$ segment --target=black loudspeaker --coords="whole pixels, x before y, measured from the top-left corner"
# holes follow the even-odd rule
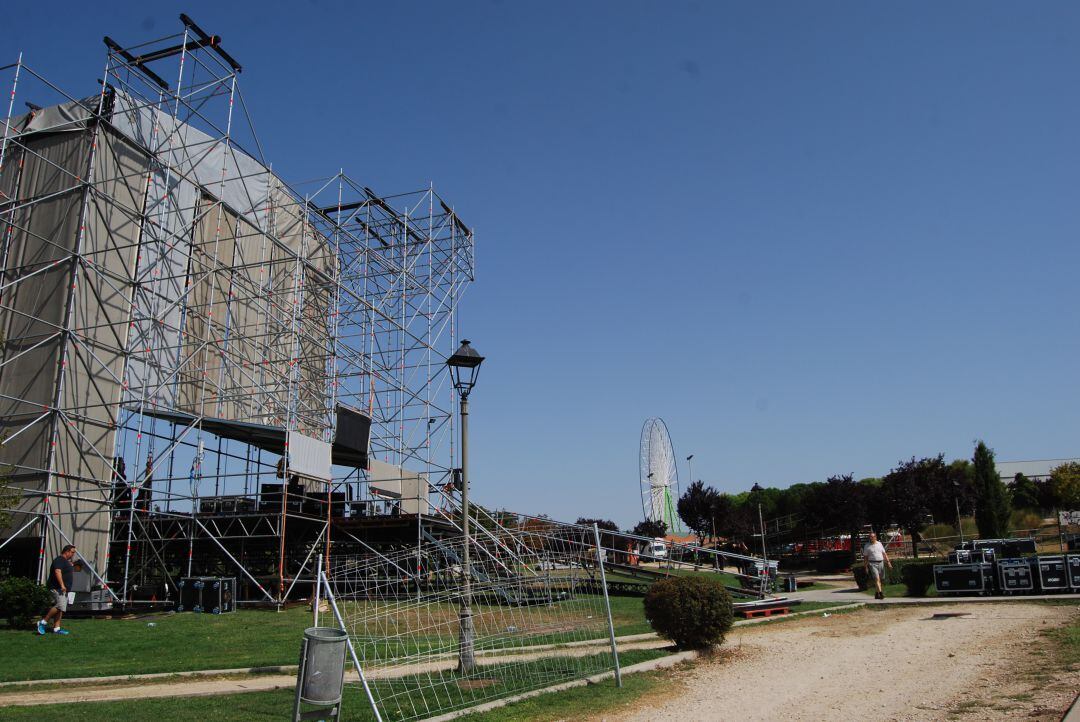
[[[993,592],[994,586],[993,569],[992,565],[981,563],[971,563],[969,564],[957,564],[935,565],[934,570],[935,585],[939,594],[974,595],[986,595]]]
[[[356,410],[339,404],[336,408],[337,420],[332,452],[334,463],[368,469],[368,454],[371,420],[368,416]]]
[[[1040,587],[1043,592],[1061,592],[1068,591],[1069,581],[1066,569],[1066,561],[1064,556],[1060,555],[1038,557],[1037,561],[1038,575]]]
[[[258,503],[258,511],[261,513],[280,513],[282,504],[282,495],[285,487],[281,484],[269,484],[265,483],[261,485],[261,491]]]
[[[1019,594],[1032,593],[1035,587],[1031,561],[1025,558],[1015,558],[1011,559],[1000,559],[997,563],[1000,590],[1004,594]]]

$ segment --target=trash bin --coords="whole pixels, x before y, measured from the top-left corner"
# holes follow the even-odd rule
[[[344,630],[328,627],[313,627],[305,630],[301,651],[300,670],[300,700],[306,703],[329,706],[335,705],[341,701],[342,693],[347,634]]]

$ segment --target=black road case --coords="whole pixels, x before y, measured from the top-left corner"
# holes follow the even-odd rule
[[[1069,580],[1067,572],[1065,555],[1054,555],[1052,556],[1041,556],[1037,558],[1038,578],[1041,591],[1049,593],[1060,592],[1067,592],[1069,588]]]
[[[1035,588],[1035,577],[1033,573],[1031,560],[1025,558],[1009,558],[1005,559],[999,559],[997,563],[999,588],[1003,594],[1028,594],[1033,592]]]
[[[987,595],[992,593],[994,588],[993,566],[985,563],[971,563],[969,564],[956,564],[934,565],[934,571],[935,587],[940,595]]]
[[[1066,557],[1066,572],[1070,587],[1075,592],[1080,592],[1080,554],[1068,554]]]
[[[185,611],[202,612],[216,614],[226,613],[235,611],[235,604],[236,582],[235,578],[204,577],[189,577],[180,579],[179,586],[179,602],[175,611],[181,612]]]

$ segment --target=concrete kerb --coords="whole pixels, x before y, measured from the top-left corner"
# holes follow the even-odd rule
[[[279,666],[264,666],[215,670],[195,670],[157,673],[71,678],[25,680],[0,682],[0,688],[40,685],[61,684],[93,684],[97,683],[134,682],[157,679],[249,675],[285,674],[294,673],[298,670],[298,665],[283,665]]]
[[[1069,708],[1066,712],[1062,719],[1062,722],[1080,722],[1080,694],[1078,694]]]

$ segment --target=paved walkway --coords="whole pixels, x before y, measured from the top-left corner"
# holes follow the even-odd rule
[[[1017,595],[1013,596],[998,595],[994,596],[954,596],[915,598],[902,596],[887,597],[883,600],[875,600],[872,595],[860,592],[854,584],[850,581],[834,589],[822,589],[784,594],[783,596],[804,601],[821,602],[840,604],[859,602],[870,604],[950,603],[963,602],[1000,602],[1034,600],[1080,599],[1080,594]]]

